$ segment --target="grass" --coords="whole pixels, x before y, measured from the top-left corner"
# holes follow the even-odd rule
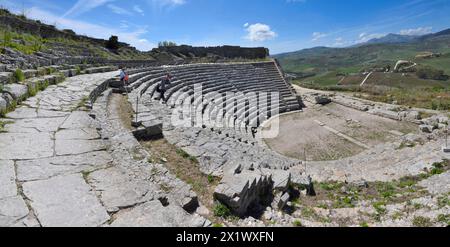
[[[361,224],[360,222],[360,227],[368,228],[369,226],[367,222],[362,222]]]
[[[227,218],[230,216],[231,216],[231,210],[225,205],[221,203],[216,203],[216,204],[213,209],[213,212],[214,216],[218,217]]]
[[[341,85],[337,85],[339,81],[343,78],[338,72],[333,71],[317,75],[314,77],[298,80],[292,82],[303,87],[320,90],[332,91],[355,92],[359,94],[356,96],[368,100],[386,103],[391,103],[395,101],[400,105],[411,107],[439,110],[450,110],[450,81],[425,80],[418,78],[413,73],[403,77],[401,73],[374,73],[362,88],[359,85],[365,77],[357,75],[346,76]]]
[[[430,227],[432,226],[432,222],[430,218],[421,216],[417,216],[416,218],[415,216],[412,222],[413,226],[418,227]]]
[[[8,124],[14,123],[11,121],[1,121],[0,119],[0,133],[5,132],[4,127]]]
[[[2,48],[11,48],[15,50],[19,51],[25,54],[30,55],[42,50],[46,49],[45,44],[46,40],[38,36],[29,34],[24,34],[10,31],[6,29],[0,28],[0,36]]]
[[[220,178],[213,177],[211,174],[209,175],[202,173],[199,166],[198,161],[182,150],[171,144],[164,139],[159,139],[155,140],[145,141],[141,142],[142,146],[154,154],[151,161],[158,160],[163,157],[166,159],[164,166],[179,179],[190,185],[192,189],[197,195],[200,202],[212,212],[213,212],[216,207],[214,196],[214,191],[220,180]],[[221,222],[221,220],[217,218],[213,218],[215,215],[209,215],[211,222]],[[131,122],[130,118],[127,122]]]
[[[177,149],[176,152],[178,155],[193,162],[198,163],[198,159],[197,161],[196,157],[189,155],[188,153],[181,149]]]
[[[352,208],[356,206],[359,201],[372,201],[375,209],[379,214],[384,213],[384,206],[391,203],[400,203],[409,201],[427,194],[425,190],[417,185],[421,181],[437,174],[450,170],[450,160],[445,160],[441,162],[433,164],[433,168],[426,172],[416,176],[406,176],[394,181],[388,182],[370,182],[368,188],[362,187],[358,187],[354,185],[341,182],[326,182],[316,183],[314,186],[316,190],[317,197],[309,197],[303,198],[301,204],[305,206],[327,208]],[[442,197],[440,203],[443,206],[450,203],[448,197]],[[328,201],[328,203],[323,202]]]
[[[20,82],[24,81],[25,80],[25,76],[21,69],[19,69],[19,68],[15,70],[13,75],[15,80],[15,81]]]
[[[303,227],[303,226],[300,220],[296,220],[293,222],[293,226],[296,227]]]
[[[437,199],[438,201],[438,207],[441,208],[448,206],[450,206],[450,200],[449,196],[450,194],[442,196]]]
[[[439,222],[448,225],[446,226],[450,226],[450,214],[440,214],[439,216],[438,214],[437,221]]]

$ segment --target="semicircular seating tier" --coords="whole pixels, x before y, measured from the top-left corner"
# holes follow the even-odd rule
[[[265,120],[278,114],[302,109],[301,104],[292,87],[284,78],[282,72],[274,60],[269,62],[239,63],[207,64],[193,64],[173,66],[166,66],[142,68],[130,71],[130,79],[128,91],[138,90],[138,95],[144,98],[158,99],[157,87],[163,77],[169,72],[172,76],[172,81],[165,95],[168,100],[168,107],[180,109],[180,119],[190,118],[192,126],[215,127],[232,127],[254,135],[256,130]],[[181,111],[187,106],[189,106],[189,112]]]

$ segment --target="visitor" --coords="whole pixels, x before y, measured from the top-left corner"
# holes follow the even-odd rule
[[[129,75],[127,71],[124,71],[125,75],[124,79],[125,85],[128,85],[129,83]]]
[[[169,74],[167,74],[162,80],[158,88],[159,89],[160,97],[160,98],[163,102],[163,104],[165,104],[167,100],[165,97],[165,93],[167,89],[167,88],[171,83],[172,76]]]
[[[120,74],[119,78],[120,76],[120,80],[123,84],[124,83],[126,75],[124,68],[120,68]]]

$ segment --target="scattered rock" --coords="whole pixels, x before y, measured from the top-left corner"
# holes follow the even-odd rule
[[[427,133],[432,133],[434,128],[432,127],[434,126],[423,124],[425,125],[420,125],[419,128],[422,132]]]
[[[258,171],[254,171],[244,170],[236,174],[234,169],[225,173],[222,180],[215,190],[214,197],[221,202],[226,205],[236,214],[240,216],[243,216],[247,214],[250,205],[255,204],[265,205],[270,204],[271,198],[272,198],[273,182],[272,178],[270,174],[263,174]]]

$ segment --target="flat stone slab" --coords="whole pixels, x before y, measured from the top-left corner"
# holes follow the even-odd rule
[[[7,197],[9,198],[0,199],[0,227],[4,227],[13,226],[17,224],[19,220],[25,217],[29,214],[29,211],[23,199],[19,196],[16,196],[12,197]]]
[[[0,160],[0,198],[12,197],[17,195],[17,187],[15,181],[16,178],[14,168],[14,163],[11,161],[4,160]]]
[[[200,227],[204,226],[206,220],[200,216],[196,215],[190,215],[187,213],[180,207],[170,205],[166,207],[163,206],[159,200],[154,200],[138,206],[130,210],[121,212],[116,215],[115,221],[110,225],[114,227]]]
[[[53,132],[57,131],[66,118],[64,117],[58,117],[56,118],[40,118],[24,119],[20,119],[15,121],[15,125],[18,127],[25,128],[32,128],[37,130],[41,132]]]
[[[105,150],[106,148],[105,143],[101,140],[66,140],[56,139],[55,144],[56,155],[60,156],[65,155],[73,155],[80,154],[97,151]]]
[[[83,128],[96,127],[97,124],[95,122],[89,115],[87,112],[75,111],[77,112],[72,112],[70,115],[63,124],[62,123],[61,129],[78,129]]]
[[[48,158],[22,161],[17,161],[17,179],[22,182],[27,181],[48,179],[52,177],[67,174],[82,172],[90,172],[94,170],[107,167],[112,162],[112,158],[108,152],[101,151],[99,152],[93,152],[84,154],[68,156],[60,156]]]
[[[20,160],[31,159],[44,158],[53,156],[53,146],[54,142],[50,133],[0,133],[0,159],[9,160]]]
[[[36,109],[27,107],[19,107],[21,108],[17,108],[12,112],[8,113],[6,116],[7,118],[16,119],[36,118],[37,118],[37,114]]]
[[[57,140],[90,140],[99,139],[100,135],[98,134],[97,130],[89,128],[84,128],[86,129],[65,129],[61,130],[56,133],[55,138]]]
[[[73,174],[75,175],[60,176],[47,180],[29,182],[23,183],[23,192],[29,199],[38,219],[42,226],[47,227],[93,227],[102,225],[109,219],[109,215],[100,203],[98,199],[84,180],[81,174]]]
[[[149,181],[136,179],[132,174],[128,174],[126,171],[116,167],[112,167],[107,169],[96,171],[88,175],[88,180],[99,196],[109,212],[115,212],[122,208],[133,206],[133,205],[148,201],[153,200],[159,188]]]
[[[37,112],[37,116],[40,118],[58,117],[62,117],[67,116],[71,113],[68,112],[58,111],[47,110],[43,109],[38,109]]]
[[[447,172],[437,175],[431,177],[427,179],[420,182],[419,185],[427,189],[430,193],[435,194],[442,194],[450,192],[450,172],[447,171]]]

